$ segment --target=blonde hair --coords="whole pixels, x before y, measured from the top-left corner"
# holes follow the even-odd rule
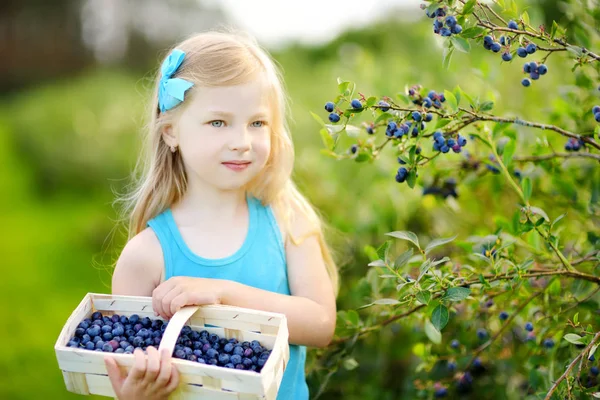
[[[158,86],[161,71],[157,70],[152,98],[148,112],[149,122],[146,128],[145,146],[135,167],[131,191],[116,201],[123,203],[123,219],[128,220],[128,240],[144,230],[148,221],[181,199],[187,189],[187,178],[180,152],[173,154],[162,138],[162,131],[165,126],[174,122],[197,86],[227,86],[247,83],[262,73],[270,83],[268,96],[271,109],[271,151],[264,169],[245,187],[246,191],[266,205],[271,205],[275,213],[281,217],[284,232],[295,245],[312,235],[317,236],[323,258],[336,296],[339,290],[339,275],[331,250],[325,240],[324,233],[325,223],[311,204],[300,192],[291,178],[294,160],[294,150],[285,116],[289,107],[280,70],[268,54],[252,37],[245,33],[209,31],[195,34],[173,47],[167,54],[176,48],[184,51],[186,55],[182,64],[173,76],[193,82],[195,86],[185,94],[187,100],[171,110],[161,113],[158,107]],[[292,237],[290,230],[293,216],[292,208],[300,210],[309,220],[313,229],[301,238]]]

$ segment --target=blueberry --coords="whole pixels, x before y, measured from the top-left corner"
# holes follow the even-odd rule
[[[482,362],[480,358],[478,357],[476,357],[473,362],[473,367],[477,368],[481,368],[482,366]]]
[[[455,370],[457,365],[456,364],[454,361],[449,361],[448,360],[447,367],[449,371],[453,371]]]
[[[356,99],[353,99],[351,102],[351,106],[355,109],[360,109],[362,108],[362,104],[361,104],[360,100]]]
[[[600,372],[598,367],[596,366],[592,366],[590,370],[590,373],[594,376],[600,375],[599,374]]]
[[[463,136],[459,134],[457,139],[458,141],[459,146],[463,147],[467,144],[467,140]]]
[[[526,73],[530,73],[531,71],[531,67],[530,63],[525,63],[523,67],[523,71]]]
[[[417,111],[414,111],[412,114],[412,118],[416,121],[418,122],[421,121],[422,117],[421,113]]]
[[[530,43],[526,46],[526,50],[528,54],[532,54],[536,52],[537,48],[537,47],[534,43]]]
[[[525,325],[525,330],[529,331],[527,332],[532,332],[534,328],[533,329],[533,324],[531,322],[527,322]]]
[[[103,317],[101,312],[100,311],[96,311],[91,315],[91,319],[94,320],[101,320]]]
[[[325,105],[325,109],[326,111],[332,113],[335,107],[335,106],[333,102],[327,102]]]
[[[450,147],[446,144],[442,145],[440,149],[442,153],[448,153],[450,151]]]
[[[230,362],[234,364],[235,365],[240,364],[242,362],[242,358],[241,355],[240,355],[235,354],[230,357]]]
[[[252,360],[249,358],[243,358],[242,361],[243,366],[248,369],[249,368],[253,365]]]
[[[598,112],[594,114],[594,117],[597,122],[600,122],[600,112]]]
[[[431,113],[427,113],[425,116],[424,121],[428,122],[432,121],[433,117],[433,116]]]
[[[197,362],[202,364],[206,364],[206,360],[203,358],[199,358],[198,357]]]
[[[493,42],[490,47],[491,50],[495,53],[499,52],[501,49],[501,45],[499,43],[495,42]]]
[[[383,101],[379,101],[378,105],[381,107],[381,111],[386,112],[388,111],[390,106],[387,102]]]
[[[102,339],[106,341],[113,339],[113,337],[112,333],[108,332],[106,332],[102,334]]]
[[[460,344],[460,342],[458,340],[454,339],[451,343],[451,347],[455,349],[459,348]]]
[[[235,368],[234,364],[232,363],[228,363],[223,366],[226,368],[231,368],[231,369]]]
[[[432,105],[433,104],[431,99],[428,97],[427,97],[423,99],[423,106],[427,108],[430,108]]]
[[[122,327],[119,327],[112,329],[112,332],[113,336],[121,336],[125,333],[123,328]]]
[[[509,38],[505,36],[501,36],[499,40],[500,44],[504,46],[510,44],[510,38]]]
[[[253,349],[249,348],[250,349],[245,349],[243,355],[244,357],[248,357],[248,358],[252,357],[254,353]],[[258,346],[254,347],[257,348],[258,348]]]
[[[350,148],[352,154],[355,154],[358,150],[358,146],[355,144],[351,146],[351,150]],[[230,344],[229,342],[228,344]]]
[[[539,73],[538,73],[534,71],[533,70],[530,74],[530,78],[533,80],[535,80],[539,79],[540,76]]]
[[[522,47],[519,47],[517,50],[517,55],[522,58],[525,58],[527,55],[528,54],[526,49]]]
[[[91,341],[90,341],[85,344],[85,348],[88,350],[94,350],[96,349],[96,345]]]
[[[218,360],[221,365],[223,365],[228,364],[230,361],[230,357],[228,354],[224,353],[220,354],[219,353]]]
[[[531,81],[527,78],[523,78],[521,82],[524,87],[529,87],[531,85]]]
[[[456,153],[460,153],[461,151],[462,150],[460,145],[456,144],[457,145],[452,146],[452,150]]]
[[[396,177],[396,181],[399,183],[401,183],[405,181],[408,175],[408,170],[404,167],[402,167],[398,169]]]
[[[507,62],[512,60],[512,56],[510,52],[504,52],[502,55],[502,59]]]
[[[547,73],[547,66],[544,64],[540,64],[538,67],[538,73],[541,75],[543,75]]]
[[[446,27],[444,27],[440,29],[440,35],[444,37],[448,37],[452,35],[452,34],[451,30]]]
[[[484,339],[487,337],[487,331],[484,329],[483,328],[479,328],[477,331],[477,334],[478,338],[483,340]]]
[[[231,354],[233,350],[234,346],[234,344],[232,343],[228,343],[224,346],[223,350],[227,353]]]
[[[503,311],[499,314],[499,316],[500,320],[504,320],[508,319],[509,316],[507,312]]]
[[[592,113],[595,114],[600,113],[600,107],[599,105],[595,105],[592,109]]]
[[[333,123],[335,123],[339,121],[340,120],[340,116],[336,113],[332,113],[330,114],[329,115],[329,120]]]
[[[132,314],[129,318],[129,323],[133,325],[137,324],[139,321],[140,320],[139,315],[135,314]]]
[[[438,19],[434,20],[433,24],[434,28],[437,28],[435,29],[440,30],[443,26],[443,22],[440,20],[436,20]]]
[[[449,138],[446,142],[449,147],[453,147],[456,143],[456,142],[453,138]]]
[[[442,17],[446,15],[446,13],[444,9],[440,7],[436,10],[435,15],[438,17]]]
[[[448,27],[452,27],[456,25],[457,21],[455,17],[451,15],[451,16],[446,17],[445,22]]]
[[[175,358],[184,359],[186,358],[186,355],[184,351],[180,349],[175,351],[174,356]]]
[[[461,25],[457,24],[451,28],[451,33],[454,34],[459,34],[461,33],[463,29]]]
[[[217,357],[219,353],[215,349],[211,348],[205,352],[205,354],[209,359],[213,359]]]
[[[112,346],[110,344],[106,343],[102,346],[102,351],[105,352],[113,352],[114,350]]]
[[[126,349],[125,347],[125,351],[126,353],[130,352],[128,353],[133,353],[135,349],[133,345],[129,345]]]
[[[79,342],[71,340],[71,341],[68,342],[67,345],[69,347],[79,348]]]
[[[488,35],[487,34],[484,38],[484,44],[490,45],[492,44],[494,40],[493,40],[492,36]]]
[[[367,126],[366,129],[367,133],[371,135],[374,134],[374,131],[372,126]]]
[[[516,30],[518,29],[518,25],[514,20],[510,20],[508,24],[508,28]]]

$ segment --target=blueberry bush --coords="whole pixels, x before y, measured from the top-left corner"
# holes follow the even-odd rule
[[[409,346],[416,362],[409,365],[410,384],[398,392],[416,398],[508,398],[547,399],[600,398],[599,365],[595,355],[600,343],[600,308],[597,301],[600,290],[600,78],[600,54],[589,49],[600,43],[598,5],[573,7],[574,35],[554,21],[551,28],[532,26],[528,12],[510,0],[470,1],[431,1],[421,5],[442,45],[441,63],[447,69],[455,51],[466,53],[480,45],[507,68],[519,68],[525,76],[521,81],[507,81],[516,97],[534,85],[545,85],[542,76],[553,73],[548,66],[550,56],[555,64],[570,65],[572,74],[560,77],[566,86],[545,88],[557,99],[543,104],[546,121],[532,121],[513,115],[496,115],[494,100],[471,95],[458,85],[453,88],[431,88],[422,83],[409,83],[396,94],[370,95],[359,92],[356,83],[338,78],[338,95],[327,100],[323,110],[311,114],[321,126],[322,153],[338,161],[349,160],[374,166],[391,159],[398,162],[389,173],[389,183],[439,199],[450,208],[460,204],[459,188],[480,185],[511,204],[493,219],[494,230],[483,231],[478,223],[455,221],[460,230],[446,225],[441,236],[401,229],[389,233],[377,244],[363,248],[370,261],[354,292],[356,307],[339,310],[335,339],[309,367],[319,378],[320,388],[315,397],[322,396],[335,373],[360,376],[361,356],[375,352],[394,352],[395,348]],[[402,328],[415,331],[419,340],[402,342]]]

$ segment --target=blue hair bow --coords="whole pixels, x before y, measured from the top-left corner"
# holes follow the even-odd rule
[[[171,109],[176,106],[184,100],[184,93],[194,85],[192,82],[179,78],[175,78],[171,79],[172,76],[183,62],[186,53],[178,49],[174,49],[164,61],[161,67],[161,76],[159,84],[158,100],[160,111],[164,112]]]

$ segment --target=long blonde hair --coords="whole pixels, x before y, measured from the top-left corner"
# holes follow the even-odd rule
[[[170,49],[167,54],[176,48],[186,52],[185,60],[173,76],[193,82],[197,86],[228,86],[246,83],[262,73],[271,82],[268,95],[271,109],[271,151],[264,169],[245,187],[246,191],[266,205],[272,205],[274,212],[281,217],[284,232],[293,243],[300,244],[306,237],[317,235],[325,265],[336,295],[339,290],[339,276],[336,264],[324,236],[325,223],[312,205],[299,191],[291,177],[294,160],[294,150],[285,116],[289,106],[280,69],[264,49],[248,33],[209,31],[195,34]],[[123,219],[128,220],[128,240],[144,230],[148,221],[181,199],[187,189],[187,178],[179,151],[174,156],[160,134],[165,126],[175,121],[187,102],[161,114],[158,107],[158,86],[161,72],[157,70],[152,98],[148,112],[149,121],[146,127],[145,145],[136,165],[131,190],[116,201],[123,203]],[[293,208],[300,210],[309,220],[313,228],[310,233],[300,238],[293,237],[290,232]],[[193,94],[193,88],[186,93],[186,99]]]

